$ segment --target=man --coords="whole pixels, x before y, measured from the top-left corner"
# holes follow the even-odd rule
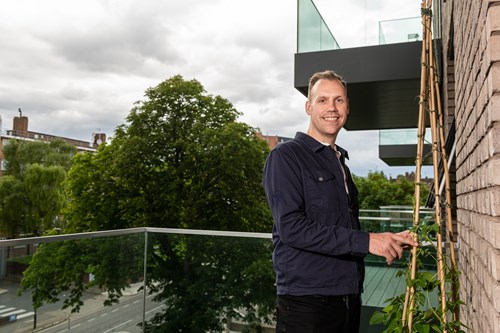
[[[335,144],[338,133],[346,122],[349,111],[346,82],[334,71],[324,71],[311,76],[305,109],[310,118],[307,134],[298,132],[293,140],[278,145],[269,155],[264,168],[263,182],[274,219],[273,234],[273,262],[276,273],[277,293],[277,323],[276,332],[299,333],[311,333],[358,332],[360,324],[361,297],[364,275],[364,257],[369,253],[385,257],[389,265],[397,258],[401,258],[404,247],[418,245],[409,232],[397,233],[371,233],[360,231],[358,212],[357,190],[345,161],[348,152]]]

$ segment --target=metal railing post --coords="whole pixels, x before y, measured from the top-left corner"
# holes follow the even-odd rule
[[[146,313],[146,302],[147,290],[146,286],[147,278],[147,264],[148,244],[148,233],[147,228],[144,232],[144,258],[143,279],[143,319],[142,332],[145,333]]]

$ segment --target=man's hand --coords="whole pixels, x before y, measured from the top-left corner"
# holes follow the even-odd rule
[[[382,233],[369,233],[369,252],[376,255],[380,256],[385,257],[388,264],[391,265],[395,259],[399,259],[402,257],[403,251],[405,248],[418,246],[418,242],[415,240],[415,236],[409,231],[405,231],[398,233],[392,233],[388,232]]]

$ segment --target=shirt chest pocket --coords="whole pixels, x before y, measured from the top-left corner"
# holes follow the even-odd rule
[[[306,210],[315,211],[325,211],[338,209],[339,205],[338,206],[339,193],[337,187],[337,182],[334,174],[327,170],[316,169],[318,170],[310,170],[304,171],[304,181],[305,205]]]

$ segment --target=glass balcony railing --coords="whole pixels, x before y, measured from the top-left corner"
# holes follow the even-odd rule
[[[271,238],[269,234],[147,228],[131,229],[0,241],[0,332],[30,332],[34,329],[45,332],[149,332],[143,324],[161,315],[159,320],[167,324],[158,331],[171,332],[198,332],[217,331],[217,325],[228,327],[243,323],[245,318],[256,315],[255,305],[274,307],[274,275],[271,262]],[[70,308],[62,309],[64,304],[68,304],[80,294],[83,303],[78,312],[72,312]],[[33,303],[41,300],[42,295],[45,301],[35,310]],[[183,321],[190,323],[187,328],[182,329]],[[43,287],[43,292],[32,286]],[[19,295],[18,291],[30,287]],[[195,329],[207,325],[207,329]],[[213,323],[214,318],[221,322]],[[22,273],[25,277],[21,284]],[[108,302],[114,299],[119,302]]]
[[[418,129],[396,129],[392,130],[379,130],[379,145],[404,145],[417,144],[418,138]],[[424,141],[425,144],[430,144],[432,141],[432,137],[431,133],[430,128],[427,128],[425,132]]]
[[[340,47],[324,21],[312,0],[298,0],[298,18],[297,41],[297,52],[300,53],[339,49]]]
[[[416,0],[410,1],[398,10],[399,15],[406,18],[393,18],[391,10],[380,13],[380,6],[377,2],[355,1],[344,8],[345,4],[338,1],[322,1],[316,0],[323,12],[319,12],[313,0],[298,0],[297,19],[297,53],[311,52],[340,49],[339,40],[344,48],[349,48],[418,41],[422,40],[422,17],[413,15],[420,15],[420,1]],[[433,38],[437,39],[441,38],[440,14],[441,15],[440,1],[436,1],[433,5]],[[346,28],[344,17],[349,17],[349,23]],[[334,36],[331,31],[336,32]]]
[[[379,45],[388,44],[399,43],[417,41],[422,41],[422,17],[413,17],[411,18],[398,19],[379,21]]]
[[[218,327],[230,332],[240,332],[253,317],[265,332],[272,332],[275,294],[274,275],[271,259],[272,246],[271,234],[196,230],[151,228],[131,229],[8,240],[0,240],[0,333],[16,333],[37,331],[47,333],[66,332],[149,332],[145,324],[153,320],[164,323],[163,332],[179,331],[187,321],[191,325],[210,323],[212,332]],[[404,293],[406,284],[403,277],[396,276],[401,267],[387,266],[375,258],[366,258],[367,267],[363,302],[364,308],[381,308],[387,298]],[[410,226],[411,210],[384,210],[361,212],[362,229],[371,231],[401,230]],[[63,309],[63,305],[76,300],[81,295],[80,311],[72,312],[70,307]],[[33,304],[42,300],[46,300],[34,309]],[[33,289],[37,286],[44,290]]]
[[[412,228],[413,224],[413,211],[410,207],[404,206],[384,206],[376,210],[360,210],[360,220],[363,230],[370,232],[400,232]],[[435,214],[434,210],[422,207],[421,206],[419,214],[421,221],[426,221],[433,222]],[[365,259],[366,266],[385,265],[385,259],[380,257],[369,254]],[[436,270],[436,265],[435,261],[429,260],[431,258],[426,258],[423,263],[426,269],[431,270]],[[403,258],[395,262],[396,265],[401,265],[409,260],[409,253],[405,251]]]

